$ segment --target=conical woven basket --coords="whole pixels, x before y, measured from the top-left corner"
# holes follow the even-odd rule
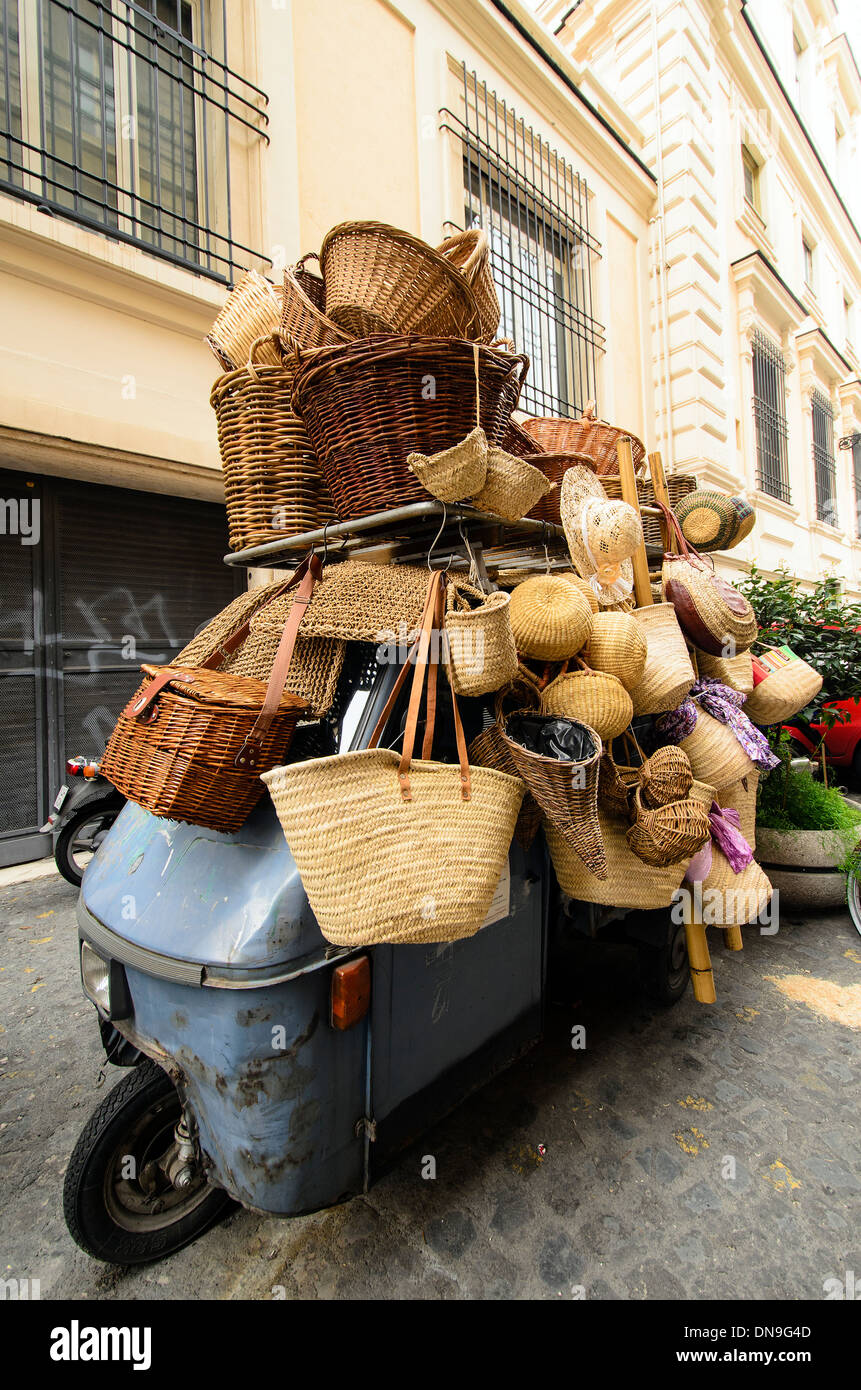
[[[577,671],[571,671],[561,674],[548,684],[541,695],[541,713],[549,715],[556,715],[576,720],[590,726],[605,743],[615,738],[628,728],[633,717],[632,699],[619,679],[614,676],[585,667]]]
[[[732,658],[717,657],[707,653],[698,651],[696,655],[699,674],[703,677],[714,679],[749,697],[753,690],[753,681],[752,660],[750,652],[744,652]]]
[[[672,605],[664,603],[651,605],[635,610],[633,615],[645,635],[647,644],[647,659],[642,679],[631,691],[635,714],[649,714],[665,712],[676,708],[689,692],[696,678],[682,633]]]
[[[647,652],[647,644],[643,630],[631,613],[602,611],[594,615],[589,639],[583,651],[584,660],[594,670],[604,672],[618,678],[629,693],[641,682],[645,671]]]
[[[719,792],[756,770],[756,765],[744,750],[732,730],[702,709],[698,709],[696,723],[691,733],[678,744],[687,755],[695,778],[711,785]]]
[[[471,765],[489,767],[519,778],[519,774],[502,738],[498,725],[494,723],[475,738],[469,746],[469,760]],[[543,815],[541,808],[529,792],[525,791],[514,833],[515,840],[526,850],[530,848],[541,826]]]
[[[599,827],[605,850],[607,865],[606,878],[601,879],[589,870],[550,820],[545,819],[545,833],[552,862],[560,887],[569,897],[581,901],[620,908],[650,910],[671,906],[690,860],[663,868],[651,868],[645,873],[642,861],[631,850],[626,841],[626,823],[599,810]]]
[[[543,756],[529,750],[510,736],[508,731],[512,715],[502,717],[500,727],[507,749],[522,779],[546,815],[593,873],[599,877],[605,876],[606,868],[597,812],[598,777],[602,746],[597,734],[579,721],[570,721],[582,730],[585,753],[580,760],[564,760]]]
[[[711,836],[711,827],[707,809],[697,799],[679,799],[657,807],[649,807],[644,801],[641,788],[637,787],[633,791],[632,806],[634,820],[627,832],[627,842],[631,850],[645,863],[653,867],[667,867],[683,861],[689,863],[691,858]]]
[[[517,650],[527,657],[547,661],[565,661],[583,647],[591,632],[592,614],[588,601],[578,589],[563,578],[537,575],[519,584],[511,593],[510,620]]]
[[[511,684],[518,675],[517,654],[509,616],[510,596],[499,592],[486,595],[479,589],[459,579],[450,583],[447,588],[445,626],[449,660],[447,668],[450,681],[456,693],[467,696],[477,696],[494,692]]]
[[[640,769],[637,765],[626,765],[616,763],[610,751],[604,750],[599,769],[598,807],[605,812],[624,819],[627,825],[629,820],[631,800],[634,788],[638,785]]]

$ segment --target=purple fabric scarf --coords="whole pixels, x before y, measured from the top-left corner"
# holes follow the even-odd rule
[[[708,878],[712,867],[712,847],[716,844],[726,857],[734,873],[738,874],[752,862],[754,855],[750,845],[740,830],[740,817],[738,811],[732,808],[722,808],[713,800],[709,814],[712,836],[692,859],[685,874],[684,882],[703,882]]]
[[[692,687],[689,696],[674,710],[660,716],[655,727],[677,745],[694,730],[697,716],[697,705],[731,730],[744,750],[754,763],[764,771],[769,771],[779,765],[780,760],[772,751],[764,734],[754,726],[741,707],[746,699],[745,695],[711,678],[699,678]]]

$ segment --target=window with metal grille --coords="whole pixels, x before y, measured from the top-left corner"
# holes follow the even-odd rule
[[[757,328],[753,335],[753,405],[757,450],[757,487],[762,491],[787,503],[791,500],[788,469],[788,430],[785,409],[785,361],[779,346]]]
[[[854,490],[856,514],[855,534],[861,540],[861,433],[856,432],[851,438],[851,446],[854,486]]]
[[[61,215],[228,283],[253,259],[264,264],[266,259],[235,239],[230,197],[230,140],[237,124],[265,141],[267,96],[228,66],[225,41],[227,0],[38,0],[0,0],[0,36],[3,89],[0,93],[0,187]]]
[[[838,517],[836,495],[836,466],[834,448],[833,408],[827,397],[815,389],[811,394],[812,414],[813,455],[815,474],[817,514],[818,519],[834,526],[838,526]]]
[[[601,247],[590,231],[589,191],[584,179],[555,151],[464,65],[462,114],[441,110],[441,128],[459,137],[462,147],[466,226],[483,226],[488,236],[492,274],[501,306],[500,335],[512,338],[518,349],[530,357],[530,370],[520,400],[520,408],[539,415],[574,416],[597,397],[597,355],[604,350],[605,332],[593,313],[592,265]]]

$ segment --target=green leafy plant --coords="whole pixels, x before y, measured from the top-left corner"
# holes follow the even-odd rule
[[[804,830],[851,830],[858,825],[861,833],[861,806],[846,800],[840,792],[815,779],[807,768],[792,767],[792,746],[786,732],[777,726],[769,730],[769,741],[782,763],[760,781],[757,804],[757,825],[779,831]]]

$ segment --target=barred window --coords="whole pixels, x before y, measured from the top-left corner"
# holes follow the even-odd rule
[[[856,515],[856,536],[861,540],[861,433],[856,432],[852,437],[851,447]]]
[[[762,491],[787,503],[791,500],[788,467],[788,431],[785,406],[785,361],[779,346],[757,328],[753,335],[753,405],[757,451],[757,487]]]
[[[836,495],[836,464],[834,450],[834,416],[830,400],[820,392],[815,390],[811,393],[812,413],[813,456],[815,473],[817,518],[834,526],[838,526],[838,517]]]
[[[597,355],[604,350],[604,330],[593,313],[592,267],[601,250],[589,227],[589,191],[584,179],[557,153],[464,65],[463,70],[463,116],[441,110],[441,128],[458,135],[463,147],[464,225],[484,227],[488,236],[492,272],[501,308],[500,335],[512,338],[518,349],[530,357],[530,370],[519,402],[522,409],[539,415],[574,416],[597,397]]]

